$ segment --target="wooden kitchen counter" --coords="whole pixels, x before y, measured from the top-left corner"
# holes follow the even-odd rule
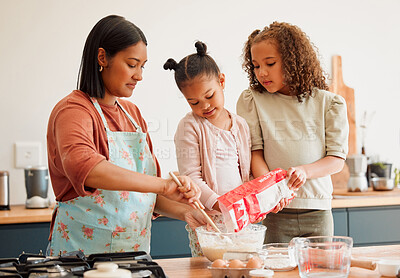
[[[347,190],[335,190],[333,194],[332,207],[333,209],[338,208],[363,207],[384,206],[400,205],[400,189],[396,188],[391,191],[373,191],[370,187],[367,192],[347,192]],[[43,222],[50,222],[53,209],[53,205],[51,208],[39,209],[26,209],[24,205],[12,205],[10,211],[0,211],[0,224],[34,223]]]
[[[163,269],[166,274],[169,278],[179,278],[183,277],[188,278],[212,278],[211,271],[207,268],[212,263],[204,257],[197,257],[195,258],[187,258],[165,259],[155,260]],[[390,245],[388,246],[354,247],[352,253],[354,258],[359,259],[376,260],[384,258],[400,259],[400,245]],[[381,277],[377,270],[370,270],[352,267],[348,278],[376,278]],[[273,278],[289,278],[300,277],[297,267],[296,269],[288,272],[275,272]]]
[[[51,222],[51,218],[53,210],[53,205],[49,208],[37,209],[26,209],[24,205],[12,205],[9,210],[0,211],[0,224],[9,224],[28,223]]]
[[[347,189],[336,190],[335,189],[333,193],[332,206],[333,209],[338,208],[363,207],[384,206],[400,205],[400,188],[396,188],[390,191],[373,191],[372,188],[368,188],[368,191],[364,192],[348,192]]]

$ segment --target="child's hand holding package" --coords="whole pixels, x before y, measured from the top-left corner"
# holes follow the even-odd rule
[[[283,208],[280,206],[287,204],[287,200],[290,200],[294,198],[294,192],[288,188],[286,178],[286,171],[278,168],[262,176],[243,184],[221,196],[218,199],[220,209],[223,214],[226,226],[228,230],[237,232],[239,231],[249,224],[263,217],[270,212],[277,212]],[[288,199],[283,201],[281,202],[282,199]]]

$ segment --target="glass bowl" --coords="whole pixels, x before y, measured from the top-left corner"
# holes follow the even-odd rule
[[[258,224],[250,224],[240,231],[231,233],[227,232],[218,233],[214,231],[207,231],[206,226],[196,227],[196,231],[200,246],[205,257],[207,257],[211,261],[218,259],[223,259],[223,255],[228,251],[232,251],[255,252],[262,247],[264,241],[266,230],[265,226]]]
[[[265,268],[270,269],[276,271],[288,271],[293,270],[297,266],[294,255],[294,248],[289,247],[289,243],[270,243],[268,244],[264,244],[257,252],[262,260],[263,258]]]

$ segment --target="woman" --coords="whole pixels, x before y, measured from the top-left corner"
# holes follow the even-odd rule
[[[147,41],[142,31],[136,26],[122,17],[113,15],[101,19],[94,27],[87,38],[83,53],[78,83],[79,90],[75,90],[57,104],[50,115],[47,132],[49,169],[54,192],[58,202],[55,208],[51,225],[50,245],[48,251],[50,255],[77,250],[81,250],[86,254],[105,252],[150,251],[150,232],[153,210],[164,215],[187,221],[193,228],[206,223],[200,213],[188,205],[199,198],[200,190],[188,177],[182,176],[178,177],[184,186],[179,189],[172,179],[161,179],[159,165],[152,151],[152,144],[147,131],[147,125],[135,104],[119,98],[130,97],[137,83],[142,80],[142,71],[147,59]]]

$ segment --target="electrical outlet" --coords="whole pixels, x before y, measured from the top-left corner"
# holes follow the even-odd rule
[[[16,142],[15,145],[15,162],[16,168],[25,168],[42,165],[41,164],[41,143],[39,142]]]

